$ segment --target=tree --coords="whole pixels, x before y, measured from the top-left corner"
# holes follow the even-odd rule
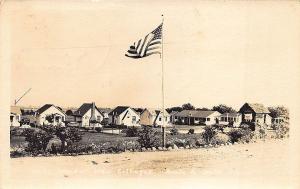
[[[236,110],[235,110],[231,107],[224,104],[219,104],[221,105],[215,106],[211,109],[214,111],[217,111],[222,114],[225,113],[236,113]]]
[[[195,110],[195,108],[192,104],[188,103],[184,104],[182,106],[183,111],[184,110]]]
[[[165,110],[169,113],[174,112],[172,111],[181,112],[183,110],[182,107],[176,106],[178,107],[174,107],[168,108]]]
[[[275,107],[268,107],[268,109],[270,112],[270,116],[274,118],[280,116],[287,116],[285,117],[289,118],[289,112],[287,108],[283,106],[277,106]]]

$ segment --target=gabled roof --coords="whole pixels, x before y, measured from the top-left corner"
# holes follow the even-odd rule
[[[10,108],[10,112],[17,115],[21,115],[21,108],[18,106],[11,106]]]
[[[171,111],[173,112],[169,113],[171,117],[172,116],[175,115],[179,112],[177,111]]]
[[[39,115],[48,109],[53,106],[54,107],[64,114],[65,116],[65,112],[63,112],[61,108],[54,106],[56,105],[50,104],[46,104],[40,108],[36,111],[37,115]]]
[[[218,111],[210,111],[194,110],[184,110],[180,112],[179,111],[176,115],[175,113],[176,116],[185,117],[192,117],[205,118]]]
[[[268,113],[268,114],[270,113],[268,109],[266,107],[265,108],[263,104],[257,103],[245,103],[243,106],[243,107],[248,105],[255,113]]]
[[[102,113],[109,113],[113,110],[111,108],[96,108]]]
[[[81,116],[81,117],[87,112],[91,109],[92,109],[93,105],[92,103],[85,103],[81,105],[78,110],[77,109],[74,113],[75,116]],[[99,111],[97,112],[101,112],[99,113],[103,116],[102,112],[96,107],[98,106],[95,106],[95,109]]]
[[[119,115],[125,111],[129,108],[131,107],[128,106],[117,106],[114,110],[109,113],[109,115]]]
[[[158,109],[150,108],[146,108],[146,110],[145,108],[143,112],[147,110],[149,111],[149,112],[152,116],[156,116],[160,114],[161,112],[162,114],[162,111]],[[169,116],[169,114],[165,109],[164,112],[165,116]]]

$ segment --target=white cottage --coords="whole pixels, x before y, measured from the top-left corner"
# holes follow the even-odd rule
[[[136,126],[140,126],[140,116],[136,111],[131,108],[127,106],[119,106],[109,113],[109,123],[115,125]]]
[[[20,124],[21,120],[21,111],[20,107],[16,106],[11,106],[10,113],[10,126],[17,127],[18,127],[22,124]]]
[[[63,126],[65,125],[64,123],[66,115],[62,110],[62,109],[52,104],[46,104],[40,108],[36,111],[36,123],[38,126],[47,125],[59,126]]]
[[[86,103],[82,104],[78,110],[74,112],[75,121],[79,123],[79,126],[87,128],[100,127],[102,127],[101,123],[104,118],[104,116],[98,108],[96,107],[94,102],[92,103]]]
[[[224,125],[229,125],[235,127],[239,127],[242,121],[242,114],[238,113],[225,113],[221,115],[220,114],[218,121],[219,119],[219,124]]]
[[[141,125],[156,126],[163,126],[164,123],[166,127],[167,126],[170,125],[170,116],[169,114],[165,109],[164,116],[163,113],[161,110],[152,109],[150,108],[146,108],[141,114],[140,119],[140,123]],[[165,120],[163,122],[163,116]]]
[[[221,114],[219,112],[215,111],[194,110],[193,110],[184,110],[174,115],[175,124],[194,125],[212,125],[217,123],[218,118]]]

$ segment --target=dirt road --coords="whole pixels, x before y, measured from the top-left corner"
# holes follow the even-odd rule
[[[213,184],[217,184],[227,183],[226,187],[235,188],[245,187],[251,186],[267,188],[294,188],[293,184],[296,184],[293,168],[289,162],[290,157],[289,144],[289,140],[273,140],[269,141],[247,144],[241,144],[216,148],[172,151],[164,152],[146,152],[96,155],[70,157],[66,156],[54,157],[23,158],[11,159],[11,188],[38,188],[47,186],[51,188],[66,188],[61,184],[66,183],[70,184],[74,187],[84,184],[87,186],[95,184],[97,187],[99,183],[106,183],[113,187],[118,185],[122,186],[121,181],[138,184],[140,180],[144,182],[143,188],[147,187],[147,182],[152,183],[153,179],[163,181],[170,180],[170,178],[179,178],[172,181],[179,188],[184,183],[191,183],[192,180],[201,185],[213,186]],[[152,180],[144,178],[153,178]]]

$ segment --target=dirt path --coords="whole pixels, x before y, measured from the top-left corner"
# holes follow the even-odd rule
[[[245,181],[254,183],[258,186],[273,186],[270,188],[280,188],[288,186],[293,183],[292,170],[288,163],[290,153],[288,148],[289,144],[288,140],[273,140],[269,141],[249,144],[242,144],[230,146],[225,146],[217,148],[188,150],[183,150],[163,152],[154,152],[110,154],[70,157],[65,156],[55,157],[23,158],[11,159],[11,170],[12,188],[19,188],[20,185],[23,188],[32,188],[35,186],[43,187],[46,183],[59,189],[61,183],[72,181],[72,185],[78,182],[87,182],[91,184],[104,178],[106,179],[117,178],[139,179],[153,177],[159,179],[166,178],[179,178],[203,180],[218,179],[218,182],[234,182],[240,185]]]

